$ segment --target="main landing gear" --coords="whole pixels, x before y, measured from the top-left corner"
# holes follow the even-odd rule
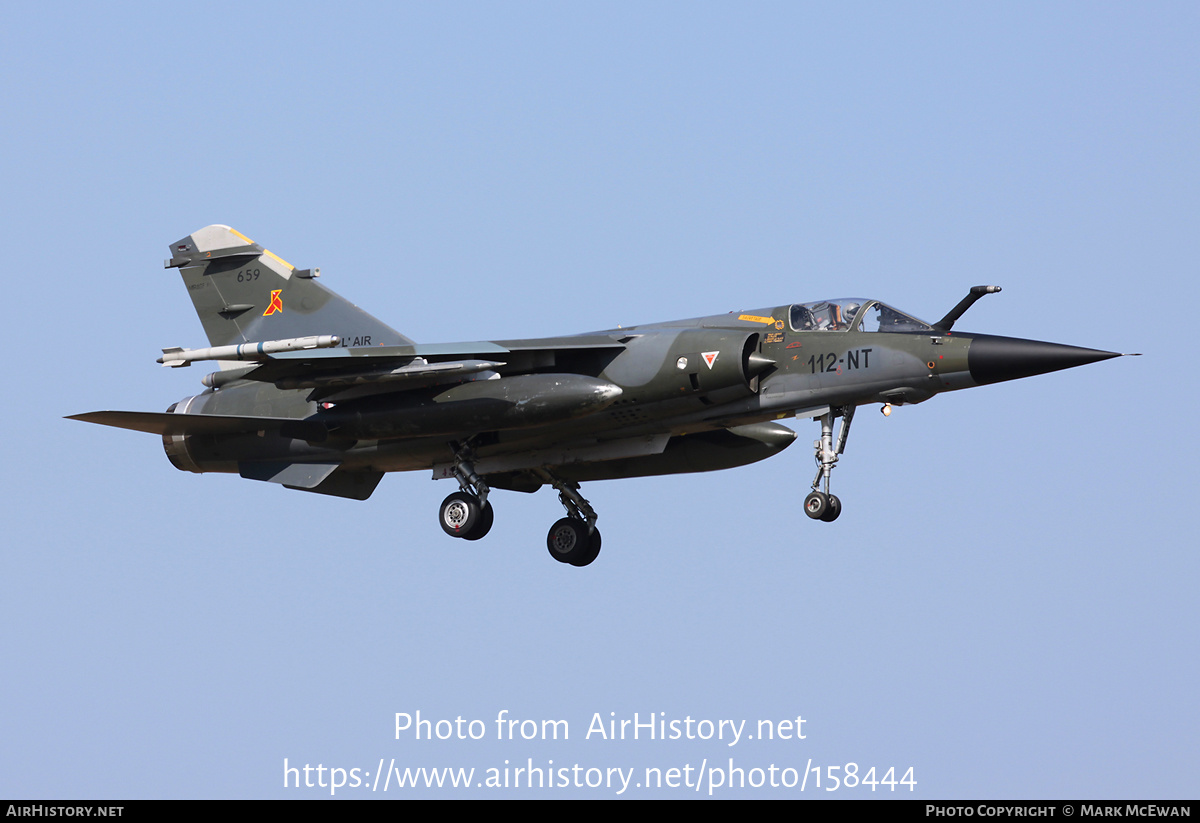
[[[439,512],[439,524],[448,535],[474,541],[482,538],[490,531],[494,520],[493,508],[487,500],[490,489],[484,480],[475,473],[472,460],[473,455],[468,445],[455,448],[455,476],[460,485],[461,491],[450,494],[442,503]]]
[[[598,516],[587,500],[580,495],[578,483],[559,479],[546,470],[536,470],[539,475],[559,492],[559,499],[569,515],[554,523],[547,534],[547,547],[550,554],[557,561],[579,567],[586,566],[595,560],[601,548],[601,534],[595,525]],[[483,538],[491,529],[494,519],[493,508],[488,500],[489,486],[475,471],[473,453],[469,445],[451,444],[456,458],[453,471],[461,490],[446,497],[439,510],[439,525],[448,535],[473,541]]]
[[[480,503],[480,498],[471,493],[459,491],[449,495],[442,503],[439,514],[439,523],[448,535],[473,541],[483,538],[490,530],[494,521],[494,512],[490,502]]]
[[[601,549],[601,535],[595,524],[598,516],[587,500],[579,494],[579,483],[562,481],[545,470],[538,470],[539,474],[559,492],[559,500],[569,515],[554,523],[547,534],[547,547],[550,554],[555,560],[579,567],[587,566],[595,560]]]
[[[848,406],[832,409],[819,418],[822,430],[821,438],[814,442],[815,458],[818,468],[817,474],[812,485],[812,492],[804,499],[804,512],[812,519],[831,522],[837,519],[841,512],[842,508],[840,499],[830,493],[830,474],[844,450],[855,407]],[[833,424],[836,414],[842,417],[835,445],[833,434]]]

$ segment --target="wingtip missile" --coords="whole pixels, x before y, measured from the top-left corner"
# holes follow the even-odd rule
[[[176,347],[164,348],[162,356],[155,361],[166,367],[185,367],[196,361],[215,360],[263,360],[272,354],[300,350],[331,348],[340,345],[341,339],[335,335],[322,335],[226,346],[212,347],[192,350]]]

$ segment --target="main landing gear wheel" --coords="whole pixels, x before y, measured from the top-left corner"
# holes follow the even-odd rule
[[[536,472],[559,492],[559,500],[569,515],[557,521],[550,529],[547,536],[548,551],[555,560],[579,567],[586,566],[595,560],[601,548],[601,535],[595,524],[598,516],[588,501],[580,494],[578,482],[561,480],[546,469],[540,469]]]
[[[439,510],[439,524],[448,535],[474,541],[483,538],[490,530],[494,521],[494,512],[488,497],[490,489],[484,479],[477,474],[473,465],[474,455],[469,443],[452,442],[448,444],[453,451],[455,460],[453,471],[454,477],[458,480],[461,490],[446,497]]]
[[[601,549],[602,540],[600,531],[595,527],[593,527],[589,540],[588,550],[579,557],[568,562],[577,567],[583,567],[588,565],[596,559]]]
[[[494,511],[490,501],[484,503],[478,521],[467,534],[462,535],[463,539],[471,541],[479,540],[488,534],[494,522]]]
[[[448,495],[441,505],[439,512],[439,522],[443,530],[452,537],[467,537],[481,521],[482,516],[482,510],[477,497],[460,491]]]
[[[589,535],[587,522],[578,518],[566,517],[556,522],[550,529],[547,536],[547,544],[550,555],[558,561],[579,567],[586,566],[595,560],[601,548],[601,536],[599,530],[594,528]]]

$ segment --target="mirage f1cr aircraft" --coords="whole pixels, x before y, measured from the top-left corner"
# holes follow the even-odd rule
[[[797,434],[775,421],[793,417],[818,419],[821,433],[815,444],[816,475],[803,509],[814,520],[834,521],[842,504],[830,491],[830,474],[843,452],[856,407],[877,402],[887,414],[893,405],[921,403],[935,394],[1064,369],[1119,356],[1111,352],[998,336],[952,333],[953,324],[975,300],[1000,288],[978,285],[937,323],[926,323],[876,300],[848,297],[563,337],[426,345],[407,338],[321,285],[318,269],[300,270],[228,226],[213,224],[171,245],[166,267],[179,269],[210,344],[206,349],[164,348],[162,365],[181,368],[197,361],[217,361],[221,369],[202,378],[207,391],[174,404],[164,413],[104,411],[75,415],[73,419],[159,434],[170,462],[183,471],[231,473],[296,489],[360,500],[368,499],[385,472],[427,470],[460,486],[440,504],[439,523],[448,535],[476,541],[493,526],[492,489],[533,492],[547,484],[557,490],[567,514],[548,530],[548,550],[559,561],[582,567],[594,561],[602,544],[595,511],[579,491],[583,481],[725,469],[765,459],[791,445]]]

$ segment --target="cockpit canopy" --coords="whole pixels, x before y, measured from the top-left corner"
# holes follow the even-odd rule
[[[839,299],[792,305],[789,312],[790,326],[793,331],[846,331],[852,328],[868,332],[933,332],[932,326],[878,301],[854,298]]]

